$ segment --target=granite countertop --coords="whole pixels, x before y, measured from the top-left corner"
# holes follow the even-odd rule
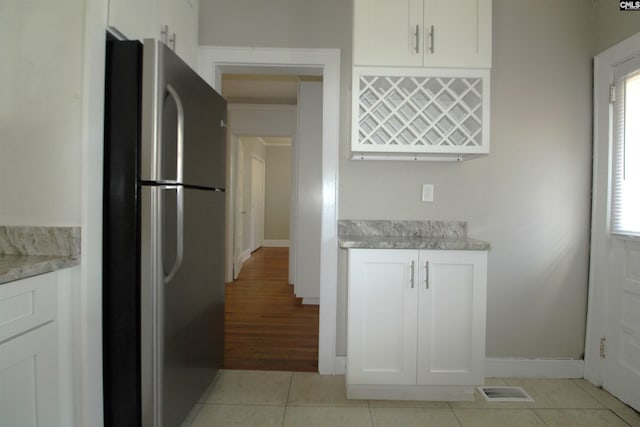
[[[462,221],[401,221],[379,220],[339,220],[338,224],[339,246],[346,249],[360,248],[381,249],[425,249],[448,250],[489,250],[491,245],[487,242],[467,237],[467,223]]]
[[[58,270],[79,264],[80,248],[80,229],[76,227],[12,227],[0,226],[0,285],[6,283],[25,278]]]

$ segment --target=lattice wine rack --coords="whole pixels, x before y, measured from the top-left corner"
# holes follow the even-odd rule
[[[433,69],[354,69],[354,97],[352,147],[354,158],[366,158],[363,153],[391,153],[452,155],[475,155],[488,153],[489,85],[489,70]]]

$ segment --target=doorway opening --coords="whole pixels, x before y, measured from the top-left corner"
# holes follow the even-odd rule
[[[231,155],[229,169],[233,171],[229,184],[233,208],[233,282],[228,282],[225,328],[225,368],[318,371],[318,329],[320,274],[320,218],[322,121],[322,76],[287,74],[285,68],[275,75],[226,73],[222,75],[222,93],[229,103],[228,126]]]

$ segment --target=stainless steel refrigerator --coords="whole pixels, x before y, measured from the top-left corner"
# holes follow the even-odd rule
[[[106,65],[103,260],[103,337],[105,426],[175,427],[182,423],[222,366],[224,323],[224,239],[225,233],[226,101],[161,42],[153,40],[141,42],[108,40]]]

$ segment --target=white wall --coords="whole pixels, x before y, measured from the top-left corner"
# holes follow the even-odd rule
[[[265,216],[265,240],[280,240],[289,241],[290,204],[291,200],[291,146],[279,145],[267,145],[266,149]]]
[[[494,28],[492,84],[492,153],[487,157],[459,164],[396,162],[365,162],[348,160],[349,98],[351,55],[351,2],[339,0],[299,2],[295,0],[260,1],[204,0],[201,4],[200,44],[210,45],[341,48],[343,69],[341,116],[341,152],[339,194],[339,217],[344,218],[418,219],[455,219],[468,221],[471,235],[492,242],[489,264],[487,355],[492,357],[555,358],[580,358],[584,349],[590,198],[591,112],[591,7],[587,0],[494,0]],[[345,353],[345,257],[341,256],[339,283],[338,354]],[[419,202],[421,183],[434,183],[436,198],[430,205]]]
[[[57,225],[80,226],[81,145],[84,17],[84,0],[62,0],[54,2],[46,0],[1,0],[0,5],[0,51],[3,57],[0,69],[0,180],[0,225]]]
[[[323,82],[300,82],[298,88],[298,123],[296,145],[297,167],[298,171],[297,182],[295,186],[297,193],[296,198],[297,204],[295,224],[295,267],[296,273],[293,283],[296,296],[302,298],[304,304],[318,304],[320,297],[320,267],[321,245],[322,209],[322,146]]]

